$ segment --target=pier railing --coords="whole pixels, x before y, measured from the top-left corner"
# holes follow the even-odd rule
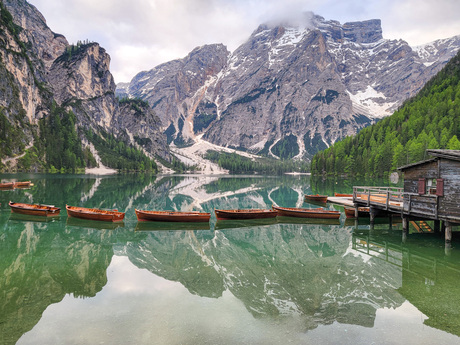
[[[382,206],[387,210],[390,209],[401,209],[403,205],[403,188],[391,187],[378,187],[358,186],[354,186],[353,189],[353,202],[356,203],[364,204],[368,206],[375,204]]]

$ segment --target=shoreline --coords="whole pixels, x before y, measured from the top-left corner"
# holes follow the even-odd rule
[[[117,170],[109,168],[103,167],[98,167],[96,168],[85,168],[85,174],[100,175],[106,175],[117,174]]]

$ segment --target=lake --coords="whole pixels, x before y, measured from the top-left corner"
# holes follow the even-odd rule
[[[445,248],[443,235],[410,233],[404,241],[399,220],[378,219],[372,228],[367,219],[346,221],[343,213],[339,221],[317,222],[287,218],[270,221],[216,221],[214,213],[208,225],[138,223],[133,209],[199,211],[213,212],[214,208],[270,208],[273,203],[287,207],[318,207],[303,202],[304,194],[350,193],[353,185],[385,185],[383,181],[322,180],[305,176],[187,176],[117,175],[101,177],[82,175],[17,174],[0,175],[1,179],[31,180],[35,185],[28,189],[0,190],[0,239],[0,344],[340,344],[458,344],[460,340],[460,242],[455,232],[451,248]],[[127,213],[122,224],[67,219],[65,204],[77,206],[117,209]],[[60,217],[48,220],[13,216],[8,205],[9,200],[17,202],[52,204],[62,208]],[[327,205],[329,209],[344,210],[339,206]]]

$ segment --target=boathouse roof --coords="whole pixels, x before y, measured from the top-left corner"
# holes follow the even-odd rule
[[[430,155],[436,157],[429,159],[425,160],[414,163],[399,167],[396,169],[402,171],[411,168],[428,163],[438,160],[440,158],[442,158],[450,160],[460,161],[460,150],[456,150],[434,149],[429,149],[425,151]]]
[[[460,150],[452,150],[434,149],[428,149],[426,152],[432,156],[442,158],[453,160],[460,161]]]

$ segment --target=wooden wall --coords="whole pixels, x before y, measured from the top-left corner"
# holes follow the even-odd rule
[[[441,178],[445,179],[444,180],[444,196],[439,198],[439,207],[438,211],[440,215],[454,216],[460,218],[460,162],[446,159],[441,159],[440,172]]]
[[[411,202],[410,207],[410,212],[433,217],[437,214],[440,218],[447,217],[455,217],[460,218],[460,162],[441,158],[437,159],[439,160],[429,161],[404,170],[404,192],[412,194],[410,198]],[[438,196],[438,206],[436,203],[436,197],[429,195],[418,195],[418,184],[419,178],[432,179],[442,178],[444,185],[443,196]],[[405,193],[404,200],[404,211],[409,212],[409,196]]]

